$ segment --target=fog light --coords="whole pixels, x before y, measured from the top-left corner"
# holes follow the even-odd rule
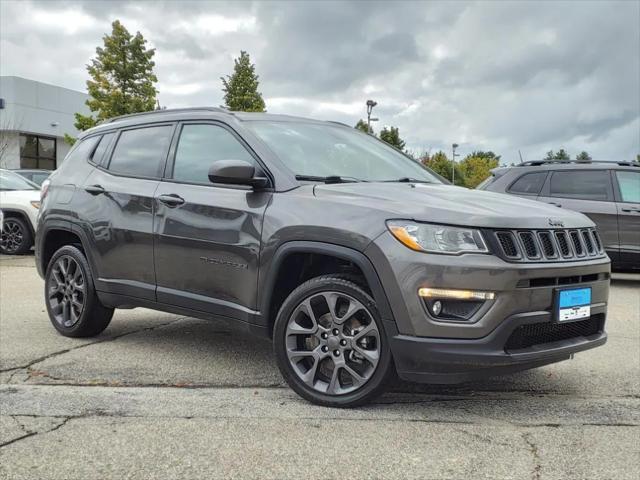
[[[442,310],[442,303],[439,301],[435,301],[432,305],[432,309],[433,313],[435,316],[439,316]]]
[[[462,300],[491,300],[495,299],[495,293],[493,292],[446,289],[434,288],[420,288],[418,292],[419,296],[427,298],[455,299]]]

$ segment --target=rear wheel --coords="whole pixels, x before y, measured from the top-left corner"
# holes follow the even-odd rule
[[[45,291],[46,305],[50,320],[58,332],[67,337],[89,337],[97,335],[103,331],[110,323],[114,309],[105,307],[101,304],[96,294],[90,269],[83,252],[74,246],[64,246],[55,253],[49,263],[45,277]]]
[[[23,218],[11,217],[4,219],[2,230],[0,234],[0,253],[11,255],[20,255],[28,252],[33,244],[33,240],[31,231]]]
[[[390,351],[375,302],[364,289],[355,283],[338,275],[325,275],[306,282],[293,291],[285,301],[277,317],[274,329],[274,348],[279,368],[290,387],[304,398],[316,404],[335,407],[350,407],[366,403],[381,393],[393,375],[394,369]]]

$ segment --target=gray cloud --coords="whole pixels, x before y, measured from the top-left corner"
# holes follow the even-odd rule
[[[132,31],[140,30],[157,52],[156,61],[161,103],[168,106],[217,105],[223,101],[219,76],[229,73],[240,49],[249,51],[261,77],[261,86],[269,111],[338,120],[352,124],[364,115],[364,100],[372,97],[380,103],[374,112],[382,125],[397,125],[413,151],[447,149],[454,141],[461,144],[462,153],[477,149],[494,149],[508,161],[516,161],[520,149],[528,160],[542,156],[547,149],[563,147],[575,154],[584,148],[598,158],[630,159],[640,152],[640,3],[632,1],[512,2],[213,2],[201,1],[128,2],[124,1],[46,2],[0,2],[0,74],[18,75],[82,90],[86,79],[85,66],[112,20],[118,17]]]

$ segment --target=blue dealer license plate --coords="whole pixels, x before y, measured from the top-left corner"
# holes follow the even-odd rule
[[[558,290],[557,313],[557,318],[559,322],[575,320],[590,317],[591,293],[591,288],[581,288],[579,289]]]

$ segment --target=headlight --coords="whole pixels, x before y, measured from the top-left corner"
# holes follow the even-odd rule
[[[409,221],[394,220],[387,222],[387,226],[393,235],[402,243],[413,250],[427,252],[449,254],[472,253],[487,253],[488,250],[480,232],[474,229],[433,224],[422,224]]]

